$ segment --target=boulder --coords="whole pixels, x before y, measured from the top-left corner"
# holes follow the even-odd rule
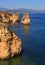
[[[28,13],[24,13],[21,23],[25,25],[26,23],[26,25],[29,24],[30,24],[30,17]]]

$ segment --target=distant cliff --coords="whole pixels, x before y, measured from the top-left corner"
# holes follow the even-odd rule
[[[21,8],[17,9],[10,10],[8,11],[15,12],[13,11],[24,12],[37,12],[37,10],[29,9],[24,8]]]
[[[45,10],[36,10],[32,9],[24,8],[13,9],[1,8],[0,6],[0,11],[7,11],[12,12],[17,11],[21,13],[25,12],[29,12],[33,13],[31,12],[35,13],[36,11],[36,13],[41,12],[45,12]]]
[[[5,8],[1,8],[0,6],[0,11],[6,11],[10,9]]]

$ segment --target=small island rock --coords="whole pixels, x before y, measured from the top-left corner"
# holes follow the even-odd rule
[[[21,23],[25,25],[26,24],[30,24],[30,17],[28,13],[24,13]]]

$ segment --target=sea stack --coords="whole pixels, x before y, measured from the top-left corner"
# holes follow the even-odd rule
[[[21,23],[25,25],[30,24],[30,17],[28,13],[24,13]]]
[[[19,40],[19,38],[16,34],[11,32],[12,31],[9,31],[7,27],[6,28],[4,23],[0,23],[0,59],[8,59],[14,57],[16,55],[20,55],[20,54],[22,50],[22,43],[20,38]]]

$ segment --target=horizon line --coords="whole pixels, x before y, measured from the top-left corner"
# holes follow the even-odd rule
[[[4,7],[0,7],[1,8],[10,9],[8,10],[20,9],[29,9],[34,10],[38,10],[41,11],[39,10],[45,11],[45,9],[35,9],[31,8],[33,9],[29,8],[12,8]]]

